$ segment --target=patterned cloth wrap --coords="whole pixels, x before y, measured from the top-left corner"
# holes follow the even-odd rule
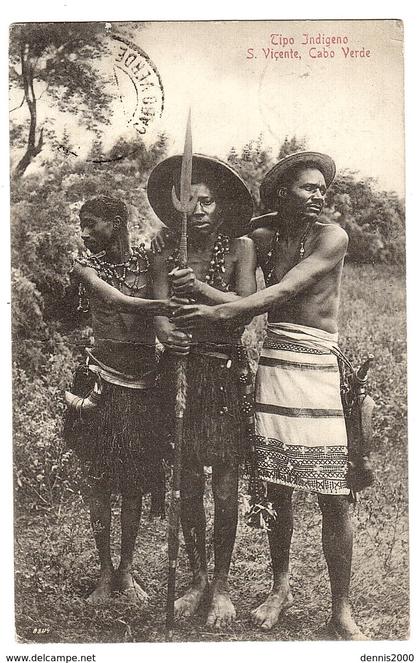
[[[157,367],[155,348],[138,344],[109,341],[102,341],[98,346],[87,352],[89,360],[76,371],[72,392],[83,397],[87,396],[100,376],[102,394],[97,408],[86,414],[80,415],[69,408],[64,423],[64,435],[68,445],[76,452],[81,461],[87,491],[103,488],[117,493],[132,494],[140,491],[144,494],[150,492],[152,496],[151,515],[164,515],[164,472],[162,460],[166,453],[165,444],[169,446],[169,439],[163,427],[159,406],[159,388],[156,383]]]
[[[222,462],[237,463],[244,459],[248,446],[249,430],[253,420],[253,393],[252,376],[245,348],[239,345],[235,345],[205,342],[192,346],[188,356],[187,373],[187,403],[184,415],[183,440],[183,456],[190,462],[208,466]],[[165,410],[173,429],[173,422],[175,386],[174,382],[176,357],[172,354],[166,351],[160,363],[162,384],[165,395]]]
[[[255,439],[254,446],[258,475],[261,480],[324,494],[350,494],[347,479],[348,461],[346,428],[340,393],[340,377],[337,359],[330,349],[337,345],[337,336],[318,329],[290,323],[270,323],[260,359],[256,380],[255,405]]]

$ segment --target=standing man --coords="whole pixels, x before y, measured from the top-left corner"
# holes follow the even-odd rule
[[[209,588],[206,551],[206,521],[203,502],[205,482],[204,466],[212,466],[212,486],[214,498],[214,574],[210,592],[207,625],[221,627],[232,622],[236,613],[228,591],[228,577],[236,532],[238,513],[238,466],[246,445],[244,388],[249,379],[249,367],[240,344],[243,326],[228,330],[225,325],[204,327],[190,335],[180,332],[170,319],[161,316],[157,321],[158,336],[166,348],[166,376],[174,375],[171,353],[189,353],[187,372],[187,405],[185,410],[181,486],[181,520],[187,553],[192,571],[192,584],[185,594],[175,602],[175,615],[189,617],[195,613]],[[177,299],[191,298],[208,306],[234,301],[256,291],[255,271],[256,259],[254,244],[249,238],[240,237],[252,215],[252,201],[250,193],[237,173],[222,161],[193,154],[192,171],[192,192],[196,197],[195,209],[188,219],[188,269],[179,269],[177,263],[177,248],[168,244],[154,260],[155,297],[166,299],[172,290]],[[180,183],[181,157],[176,155],[161,162],[150,175],[147,191],[150,203],[157,216],[169,227],[176,229],[181,221],[173,207],[171,193]]]
[[[101,569],[99,582],[87,600],[91,602],[109,598],[113,590],[123,592],[131,598],[143,600],[148,597],[132,577],[133,553],[139,526],[143,493],[152,492],[153,505],[161,510],[164,504],[162,457],[162,441],[155,428],[159,419],[156,400],[156,361],[153,316],[169,311],[168,301],[153,301],[150,268],[150,255],[143,247],[131,247],[127,224],[127,208],[123,202],[111,197],[101,196],[85,202],[80,211],[82,238],[89,254],[75,260],[74,273],[80,284],[80,309],[90,306],[95,344],[88,352],[88,374],[96,380],[95,387],[88,398],[78,398],[67,392],[69,408],[65,426],[65,437],[81,459],[87,481],[91,523],[99,556]],[[118,569],[114,571],[110,545],[111,511],[110,497],[112,492],[121,493],[121,557]],[[89,396],[85,391],[78,396]]]
[[[337,322],[341,277],[349,237],[341,227],[318,221],[327,191],[335,176],[335,164],[329,156],[313,152],[303,152],[284,158],[267,173],[261,185],[261,198],[266,207],[276,211],[255,221],[252,235],[265,277],[266,289],[243,299],[212,307],[197,305],[182,306],[175,315],[176,324],[187,331],[214,323],[238,321],[268,312],[268,331],[259,363],[256,386],[256,454],[260,478],[268,482],[268,496],[276,513],[276,519],[269,534],[269,540],[274,578],[272,590],[264,603],[253,612],[253,620],[265,630],[270,630],[293,600],[289,584],[289,553],[293,528],[292,495],[294,488],[316,492],[322,513],[322,541],[330,578],[332,597],[332,615],[328,627],[331,636],[337,639],[366,640],[353,620],[349,600],[352,551],[352,529],[349,511],[349,488],[347,482],[347,437],[340,395],[340,380],[337,359],[331,351],[337,344]]]

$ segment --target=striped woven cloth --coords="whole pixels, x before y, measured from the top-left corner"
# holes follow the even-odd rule
[[[347,475],[347,436],[340,394],[340,376],[336,357],[330,349],[337,344],[337,336],[314,328],[286,323],[270,323],[259,363],[256,382],[256,431],[255,448],[259,476],[262,480],[325,494],[348,494]]]

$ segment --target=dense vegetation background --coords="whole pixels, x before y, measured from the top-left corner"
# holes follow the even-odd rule
[[[154,640],[162,637],[151,614],[161,613],[165,568],[165,524],[142,525],[143,552],[136,558],[142,569],[151,568],[151,576],[142,577],[153,600],[146,613],[128,613],[125,604],[106,605],[100,613],[80,601],[95,578],[95,556],[85,508],[78,490],[78,464],[62,442],[63,391],[71,384],[72,371],[91,335],[88,317],[77,314],[77,292],[69,278],[73,255],[79,249],[78,210],[85,199],[105,193],[120,197],[129,205],[131,233],[139,240],[147,242],[160,225],[148,206],[145,187],[150,170],[166,155],[167,137],[163,134],[149,148],[139,140],[130,144],[121,140],[105,153],[99,136],[93,141],[87,159],[75,158],[69,134],[56,135],[53,121],[38,127],[36,81],[48,81],[46,92],[54,102],[85,110],[81,117],[89,124],[94,121],[100,89],[92,85],[92,63],[100,54],[101,45],[94,30],[44,30],[42,36],[34,29],[16,26],[11,32],[11,86],[21,88],[29,120],[16,124],[11,113],[11,149],[14,163],[11,184],[13,374],[17,608],[18,634],[25,639],[37,639],[36,629],[46,624],[51,641]],[[356,610],[372,638],[407,638],[408,596],[405,393],[404,204],[395,192],[381,191],[373,178],[363,179],[356,172],[340,171],[327,196],[324,219],[344,226],[350,238],[344,284],[340,337],[346,351],[357,360],[371,350],[377,357],[371,385],[378,404],[375,441],[380,479],[357,510],[358,528],[353,591]],[[297,496],[300,508],[295,553],[295,592],[303,597],[289,620],[268,638],[313,638],[313,629],[320,622],[319,601],[327,610],[328,592],[319,541],[319,518],[306,495]],[[264,538],[245,529],[241,523],[232,583],[244,615],[250,601],[268,585],[267,552]],[[241,148],[233,148],[224,157],[240,172],[254,194],[255,214],[263,213],[258,196],[260,180],[278,158],[308,146],[297,137],[285,138],[279,154],[273,154],[258,136]],[[237,627],[221,638],[257,639],[261,637],[242,616]],[[261,320],[246,334],[246,342],[256,358],[264,331]],[[196,621],[190,639],[212,639]],[[70,82],[82,78],[88,83],[80,89]],[[106,123],[106,112],[103,108],[101,121]]]

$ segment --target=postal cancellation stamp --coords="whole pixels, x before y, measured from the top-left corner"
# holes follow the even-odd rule
[[[161,78],[156,67],[150,58],[141,48],[127,40],[122,35],[112,34],[111,39],[114,77],[127,125],[134,128],[139,134],[144,135],[148,127],[156,118],[161,117],[164,107],[164,91]]]

